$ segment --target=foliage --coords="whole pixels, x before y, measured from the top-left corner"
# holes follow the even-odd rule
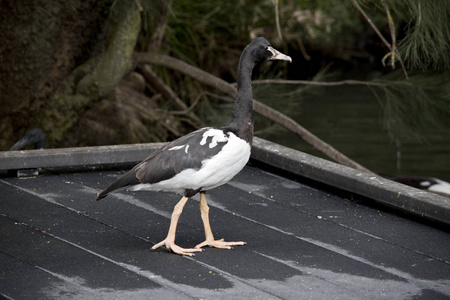
[[[381,57],[389,52],[375,35],[366,21],[349,1],[337,0],[279,0],[279,15],[282,40],[277,36],[273,0],[259,1],[252,0],[232,2],[226,1],[193,1],[181,0],[173,3],[170,12],[163,45],[160,51],[179,58],[229,81],[235,81],[237,63],[241,49],[255,36],[264,35],[279,48],[302,50],[302,46],[306,49],[304,54],[316,50],[344,60],[353,61],[355,57],[370,55],[378,59],[375,63],[381,66]],[[448,108],[448,97],[444,96],[446,72],[433,73],[428,70],[450,69],[449,45],[450,37],[450,6],[447,0],[428,1],[404,0],[358,0],[374,24],[399,53],[412,76],[407,85],[401,83],[404,79],[395,72],[383,78],[386,87],[373,89],[380,100],[383,112],[383,123],[393,140],[424,139],[427,130],[435,126],[442,126],[450,112]],[[166,78],[166,82],[186,100],[192,103],[201,98],[198,113],[202,114],[205,120],[214,113],[210,101],[217,102],[217,97],[206,96],[205,87],[161,68],[157,73]],[[314,93],[320,89],[300,87],[258,86],[255,90],[255,96],[262,101],[295,95],[297,100],[303,92]],[[278,106],[276,100],[271,104],[287,113],[295,107],[295,100],[287,107]],[[283,72],[273,68],[268,76],[272,78]],[[374,50],[373,44],[382,50],[381,54],[364,52]],[[325,67],[315,78],[326,76],[327,72]],[[141,48],[145,48],[145,37],[141,42]],[[389,30],[394,30],[394,41]],[[426,72],[419,72],[414,69],[421,69]],[[384,67],[385,74],[390,72]],[[400,84],[388,84],[394,81]],[[267,126],[268,121],[261,121]],[[391,20],[392,29],[388,27]]]
[[[254,0],[233,2],[216,0],[195,2],[183,0],[174,2],[166,33],[166,49],[170,54],[187,62],[208,70],[235,75],[236,69],[222,62],[236,61],[242,48],[252,39],[257,36],[263,35],[278,47],[282,48],[289,44],[297,48],[300,38],[311,48],[331,51],[341,49],[348,45],[354,44],[365,28],[364,21],[355,17],[355,12],[349,1],[327,0],[316,1],[300,0],[290,0],[280,1],[280,18],[283,41],[278,40],[276,29],[273,1],[269,0],[261,1]]]
[[[394,53],[397,52],[406,65],[409,78],[400,77],[396,71],[384,76],[382,81],[389,85],[374,91],[379,97],[383,113],[383,122],[392,140],[400,141],[417,140],[424,142],[428,133],[436,128],[450,128],[449,116],[450,112],[449,82],[450,58],[448,54],[450,50],[450,3],[445,0],[428,1],[416,0],[358,0],[363,4],[375,8],[377,12],[385,13],[385,20],[374,22],[378,28],[389,28],[391,54],[387,54],[390,58],[393,67],[398,56],[394,57]]]
[[[395,49],[399,51],[400,55],[406,63],[409,69],[419,69],[426,70],[430,68],[436,70],[450,69],[450,58],[447,53],[450,53],[450,3],[446,0],[425,1],[423,0],[356,0],[359,2],[375,10],[375,16],[385,13],[384,19],[377,18],[374,22],[378,27],[383,28],[389,21],[394,26],[391,29],[391,42]],[[397,47],[395,39],[400,39]]]
[[[431,126],[440,126],[448,115],[448,73],[444,71],[450,69],[450,5],[448,0],[277,0],[280,35],[277,31],[274,0],[204,1],[177,0],[119,1],[105,0],[97,3],[71,1],[60,7],[66,17],[58,20],[57,8],[38,10],[56,18],[51,20],[75,25],[76,30],[67,25],[45,27],[64,29],[57,35],[51,31],[22,31],[25,23],[11,17],[18,13],[4,13],[3,31],[6,35],[4,57],[14,52],[10,49],[22,48],[34,53],[32,57],[26,55],[22,65],[14,60],[5,59],[5,71],[14,75],[25,74],[38,80],[18,80],[10,76],[4,92],[16,90],[22,96],[25,89],[21,86],[28,86],[28,99],[34,103],[16,101],[13,112],[20,111],[21,119],[6,119],[0,127],[10,134],[40,120],[56,132],[47,136],[56,140],[66,131],[80,122],[80,116],[93,108],[103,109],[99,102],[112,97],[125,74],[133,67],[131,58],[134,51],[157,51],[173,56],[230,82],[236,81],[237,63],[242,49],[254,37],[263,35],[279,49],[296,57],[294,63],[287,67],[282,64],[265,64],[263,73],[272,78],[304,72],[309,79],[329,75],[328,63],[338,61],[342,64],[355,65],[362,60],[373,61],[373,69],[381,70],[381,59],[384,55],[398,51],[412,77],[406,85],[397,83],[404,80],[394,72],[383,79],[396,83],[376,91],[384,111],[384,123],[393,138],[418,136]],[[191,78],[161,67],[153,67],[153,71],[189,107],[193,106],[204,121],[212,114],[211,107],[218,103],[223,103],[222,95]],[[305,92],[316,92],[318,88],[258,86],[255,90],[255,97],[275,99],[280,96],[296,98],[287,106],[274,106],[287,113],[295,108],[297,99]],[[137,93],[146,100],[165,109],[162,119],[177,115],[170,112],[177,108],[167,99],[152,98],[157,92],[149,90],[148,86]],[[371,27],[354,6],[355,1],[361,5],[393,49],[386,47],[374,33]],[[35,70],[25,71],[37,56],[51,71]],[[55,51],[36,51],[29,42],[35,40],[52,46]],[[162,28],[164,41],[153,49],[154,34]],[[33,11],[17,5],[13,10],[22,11],[24,20],[30,19],[26,13]],[[44,42],[41,34],[54,35],[54,41]],[[142,103],[139,97],[127,100],[127,104]],[[60,83],[65,81],[70,88],[62,91]],[[18,97],[5,97],[13,103]],[[47,58],[41,53],[56,53]],[[36,19],[43,20],[48,19],[31,14]],[[83,41],[77,47],[73,47],[79,39]],[[116,99],[117,108],[124,104]],[[388,73],[393,71],[384,67],[383,72]],[[97,22],[93,31],[92,19]],[[27,33],[27,38],[16,38]],[[391,54],[394,63],[399,60]],[[25,114],[26,107],[33,109]],[[312,51],[319,54],[309,56]],[[13,68],[9,66],[14,63],[18,64]],[[15,117],[10,113],[7,118]]]
[[[402,24],[405,28],[399,28],[405,33],[399,45],[400,54],[406,59],[407,64],[410,69],[420,69],[424,70],[429,69],[439,70],[450,69],[450,3],[446,0],[438,0],[428,1],[420,0],[416,1],[406,0],[390,0],[389,5],[399,16],[397,22]]]
[[[284,52],[291,48],[298,49],[304,40],[309,49],[315,49],[339,56],[346,56],[345,50],[347,46],[356,42],[360,33],[364,31],[364,20],[352,17],[355,13],[349,1],[333,1],[334,5],[330,5],[330,1],[287,0],[280,1],[280,18],[283,40],[279,40],[276,30],[274,6],[272,0],[258,1],[254,0],[240,1],[192,1],[183,0],[174,2],[170,8],[164,40],[159,51],[168,54],[207,71],[229,82],[235,82],[237,74],[237,64],[241,51],[250,40],[257,36],[263,35],[277,47]],[[185,101],[191,105],[201,97],[197,112],[206,120],[211,113],[211,102],[216,103],[218,98],[205,95],[205,86],[164,68],[155,68],[155,72]],[[143,14],[143,28],[137,49],[144,50],[148,48],[152,33],[158,21],[153,11],[161,5],[161,1],[152,1]],[[286,73],[281,64],[267,64],[262,68],[274,68],[263,72],[272,78]]]
[[[373,90],[380,98],[380,102],[383,108],[383,123],[389,134],[393,140],[406,141],[412,141],[417,140],[425,142],[428,134],[436,128],[450,128],[450,99],[449,95],[450,83],[450,72],[445,71],[441,72],[414,72],[407,83],[403,81],[403,84],[391,85],[378,89]],[[389,83],[397,81],[402,82],[402,76],[397,71],[383,77],[383,82]]]

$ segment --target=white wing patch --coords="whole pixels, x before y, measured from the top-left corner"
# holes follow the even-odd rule
[[[228,137],[226,136],[222,130],[216,129],[210,129],[203,133],[202,140],[200,141],[200,145],[205,145],[208,138],[212,136],[212,140],[209,145],[209,148],[214,148],[220,142],[226,142],[228,141]]]
[[[190,144],[185,145],[175,146],[167,150],[170,151],[179,150],[185,148],[185,153],[188,153],[189,145]]]
[[[179,145],[181,146],[176,146],[169,149],[167,150],[169,151],[178,150],[183,148],[187,145]]]

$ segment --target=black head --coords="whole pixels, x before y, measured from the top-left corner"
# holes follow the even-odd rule
[[[259,63],[268,60],[278,60],[287,61],[291,62],[292,60],[290,56],[285,55],[273,48],[267,40],[263,37],[259,37],[255,39],[247,46],[245,50],[250,51],[250,53],[253,58],[255,63]]]
[[[46,137],[42,130],[38,128],[34,128],[26,132],[25,136],[23,137],[12,146],[9,150],[19,150],[23,148],[28,145],[34,145],[35,150],[36,149],[41,149],[45,148],[46,141]]]

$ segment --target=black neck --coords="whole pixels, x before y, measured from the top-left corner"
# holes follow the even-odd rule
[[[237,136],[245,140],[251,144],[253,136],[253,112],[252,101],[253,99],[251,81],[252,71],[255,64],[249,54],[244,51],[240,59],[238,71],[238,77],[237,86],[238,92],[234,104],[232,119],[230,123],[227,127],[230,131],[234,132]]]

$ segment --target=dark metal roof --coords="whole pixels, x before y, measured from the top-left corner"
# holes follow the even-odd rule
[[[101,167],[124,165],[143,159],[155,145],[141,145],[13,152],[0,154],[0,165],[3,170],[17,168],[20,160],[29,167],[41,167],[53,170],[40,176],[27,178],[0,177],[0,295],[10,299],[192,299],[444,299],[450,298],[450,238],[446,221],[449,215],[446,198],[385,181],[377,177],[340,166],[256,138],[252,156],[253,162],[229,183],[207,193],[212,228],[216,238],[224,238],[229,241],[242,240],[249,243],[229,251],[210,248],[192,258],[171,254],[162,248],[154,251],[150,248],[166,236],[172,209],[181,196],[169,193],[119,191],[96,203],[95,194],[124,171],[97,169]],[[205,239],[196,195],[187,204],[180,219],[176,242],[183,247],[192,247]],[[378,204],[383,200],[398,209],[392,210]],[[408,215],[399,212],[402,204],[407,208]],[[66,171],[84,167],[91,170]],[[283,170],[274,174],[273,166]],[[433,222],[421,220],[422,214]]]

